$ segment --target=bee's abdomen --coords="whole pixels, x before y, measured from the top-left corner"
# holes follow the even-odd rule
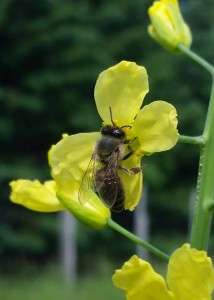
[[[106,204],[106,205],[110,207],[112,211],[118,211],[118,212],[124,209],[124,206],[125,196],[122,184],[120,178],[115,170],[106,170],[106,167],[104,167],[99,170],[98,169],[95,175],[95,190]]]

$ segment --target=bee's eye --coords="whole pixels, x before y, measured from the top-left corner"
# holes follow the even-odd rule
[[[115,137],[120,138],[124,138],[125,137],[125,133],[119,128],[115,128],[117,129],[114,129],[113,134]]]

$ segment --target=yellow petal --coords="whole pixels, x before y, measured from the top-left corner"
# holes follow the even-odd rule
[[[84,175],[87,169],[93,153],[97,141],[100,136],[100,133],[80,133],[82,134],[69,135],[64,135],[62,140],[52,147],[49,152],[49,161],[52,171],[52,175],[56,182],[57,186],[57,195],[65,207],[76,217],[81,221],[95,228],[100,228],[104,226],[110,216],[110,211],[92,190],[90,186],[83,186],[81,192],[85,196],[84,202],[80,203],[78,195],[80,191],[80,187]]]
[[[118,64],[102,72],[99,76],[96,83],[95,90],[95,98],[97,109],[103,121],[107,124],[111,124],[111,121],[109,107],[111,107],[113,117],[113,121],[119,126],[128,125],[132,123],[140,108],[142,104],[143,100],[149,89],[148,84],[148,78],[146,70],[144,67],[140,66],[133,62],[123,61]]]
[[[136,207],[141,198],[142,194],[142,186],[143,176],[142,171],[134,175],[130,175],[125,172],[121,170],[118,172],[122,182],[125,193],[125,209],[127,209],[131,211]],[[128,169],[137,167],[141,167],[141,157],[132,155],[129,159],[126,160],[121,163],[121,166]]]
[[[145,106],[144,106],[137,116],[133,125],[132,131],[133,131],[132,135],[138,137],[139,144],[139,152],[148,154],[152,153],[157,152],[168,150],[174,146],[177,142],[178,138],[177,123],[177,114],[176,110],[174,106],[164,101],[155,101],[150,104]]]
[[[211,295],[214,288],[214,271],[211,259],[207,255],[205,251],[200,251],[195,249],[191,249],[189,244],[184,244],[181,248],[177,249],[172,255],[169,262],[167,279],[169,288],[171,289],[177,300],[191,300],[195,299],[200,300],[207,300],[212,299]]]
[[[27,208],[35,211],[44,212],[52,212],[59,211],[64,209],[59,201],[56,196],[55,181],[46,181],[43,185],[37,180],[32,181],[28,180],[20,179],[19,180],[13,181],[10,184],[12,191],[10,197],[11,201],[17,204],[23,205]]]
[[[132,256],[131,259],[124,264],[121,269],[117,270],[113,276],[113,282],[115,286],[125,291],[128,300],[175,300],[175,299],[170,291],[168,291],[166,284],[163,278],[153,270],[152,266],[147,262],[143,260],[136,256]]]
[[[96,132],[90,133],[83,133],[71,135],[63,135],[63,137],[57,144],[52,146],[48,154],[49,164],[50,164],[53,178],[59,180],[61,175],[66,182],[62,183],[69,188],[70,182],[74,181],[81,181],[83,175],[86,170],[95,148],[96,143],[100,136],[100,133]],[[66,177],[61,174],[66,173]]]

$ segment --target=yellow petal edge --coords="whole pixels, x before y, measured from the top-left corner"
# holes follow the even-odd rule
[[[115,286],[125,291],[128,300],[138,300],[142,299],[161,300],[174,300],[172,293],[168,291],[167,286],[164,279],[158,274],[154,270],[151,265],[147,262],[134,255],[126,262],[124,264],[121,269],[117,270],[113,276],[113,282]]]
[[[148,105],[144,106],[137,116],[134,122],[132,130],[133,132],[133,136],[137,136],[139,141],[138,150],[139,154],[149,154],[157,152],[169,150],[177,143],[179,135],[177,129],[177,113],[175,107],[169,103],[165,101],[154,101]]]
[[[136,64],[135,62],[121,61],[121,62],[103,71],[99,76],[96,83],[94,95],[97,108],[99,114],[103,121],[107,124],[111,124],[110,109],[111,107],[113,120],[118,126],[131,125],[140,108],[142,104],[143,100],[149,89],[148,78],[147,72],[145,68]]]
[[[141,299],[156,300],[212,300],[212,293],[214,289],[214,270],[211,258],[207,256],[207,252],[191,248],[190,244],[185,244],[173,252],[169,260],[167,278],[167,284],[165,281],[160,275],[155,272],[150,264],[136,256],[132,256],[127,262],[125,262],[121,269],[117,270],[113,276],[113,282],[115,286],[125,291],[128,300],[137,300]]]
[[[208,257],[206,252],[191,248],[189,244],[185,244],[179,248],[172,254],[168,267],[167,281],[169,287],[173,292],[177,300],[191,300],[195,299],[200,300],[211,300],[212,298],[211,294],[214,289],[214,271],[212,261],[210,257]]]
[[[132,211],[133,211],[138,204],[141,199],[142,195],[143,187],[143,175],[142,171],[134,175],[130,175],[124,172],[119,170],[118,172],[124,189],[125,197],[125,209]],[[134,155],[133,154],[130,158],[121,162],[122,167],[126,168],[128,169],[137,167],[141,168],[141,157]]]

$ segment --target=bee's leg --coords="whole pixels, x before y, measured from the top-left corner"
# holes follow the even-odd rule
[[[126,140],[122,142],[125,144],[129,144],[131,140]]]
[[[129,152],[121,159],[124,160],[125,160],[129,158],[133,153],[132,149],[129,147],[130,152]]]
[[[122,159],[123,160],[125,160],[129,158],[134,152],[130,146],[129,144],[127,147],[129,151],[127,154],[126,153]]]
[[[129,151],[122,159],[123,160],[125,160],[129,158],[133,153],[134,152],[130,146],[130,144],[136,140],[136,137],[130,140],[126,140],[122,143],[127,144],[129,145],[127,147]]]
[[[143,170],[139,167],[135,167],[127,169],[129,168],[125,168],[121,166],[119,166],[118,169],[125,172],[126,174],[130,175],[134,175],[142,171]]]
[[[128,140],[128,139],[122,142],[125,144],[129,144],[133,142],[138,138],[136,136],[135,138]]]

